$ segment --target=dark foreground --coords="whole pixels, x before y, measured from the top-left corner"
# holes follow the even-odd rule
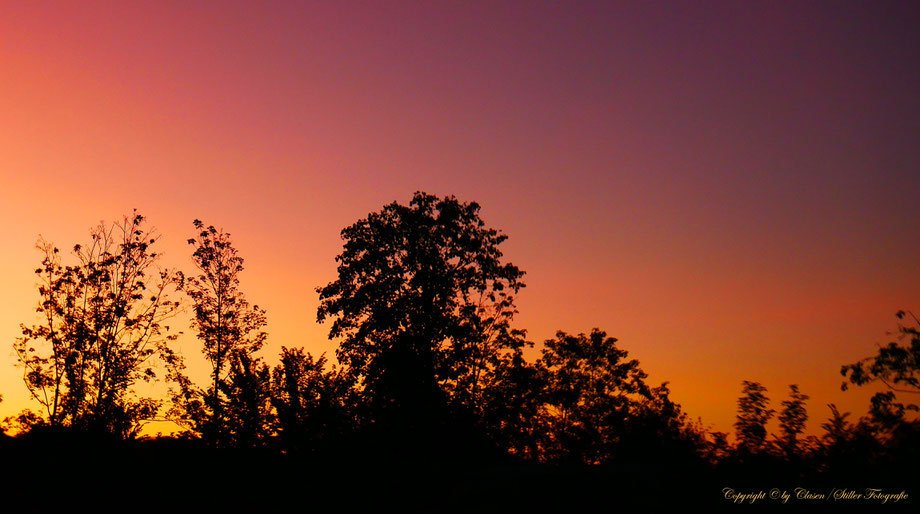
[[[329,450],[305,455],[287,455],[271,450],[222,450],[206,447],[198,441],[169,438],[118,441],[78,434],[38,434],[17,438],[1,437],[0,444],[2,506],[5,512],[53,512],[89,509],[93,512],[217,511],[246,512],[465,512],[488,513],[529,512],[653,512],[700,506],[721,511],[782,510],[833,511],[863,510],[875,512],[916,509],[918,474],[905,469],[882,473],[849,469],[836,473],[804,475],[788,463],[765,462],[725,463],[717,467],[700,463],[648,462],[625,469],[614,466],[551,466],[522,461],[467,444],[419,447],[407,441],[353,440]]]

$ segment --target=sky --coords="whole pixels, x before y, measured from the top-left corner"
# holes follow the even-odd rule
[[[326,326],[316,324],[317,287],[334,280],[341,229],[394,201],[406,204],[416,190],[478,203],[486,224],[507,234],[503,256],[527,272],[514,323],[536,341],[599,328],[614,336],[655,382],[669,381],[674,401],[712,430],[731,431],[742,380],[760,381],[777,408],[793,382],[811,397],[809,431],[817,432],[832,403],[861,416],[871,390],[841,392],[840,366],[874,354],[897,327],[896,310],[920,310],[920,9],[915,2],[512,2],[10,2],[0,5],[0,349],[0,418],[31,406],[11,347],[23,324],[36,323],[38,236],[65,248],[87,240],[90,228],[139,210],[161,234],[162,266],[190,270],[194,218],[227,230],[246,262],[241,289],[268,312],[269,342],[262,355],[273,364],[282,345],[335,354]],[[178,344],[195,372],[206,375],[195,339],[188,328]]]

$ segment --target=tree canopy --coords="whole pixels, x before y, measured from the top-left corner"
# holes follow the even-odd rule
[[[627,359],[629,353],[617,346],[617,340],[597,328],[589,334],[572,335],[559,331],[554,339],[545,341],[541,359],[537,364],[544,370],[546,385],[544,410],[549,437],[544,446],[548,459],[572,460],[591,464],[606,462],[629,451],[628,445],[639,437],[651,437],[660,443],[669,438],[679,438],[684,422],[679,406],[670,401],[667,383],[651,388],[646,382],[647,376],[636,359]]]
[[[782,407],[778,417],[780,427],[781,437],[779,443],[782,448],[789,454],[793,454],[797,448],[798,440],[798,436],[804,432],[806,422],[808,418],[806,403],[809,398],[809,396],[801,392],[796,384],[789,385],[790,390],[788,399],[781,402]]]
[[[343,230],[344,249],[338,257],[338,279],[319,289],[318,321],[332,320],[329,337],[341,339],[337,357],[361,383],[367,396],[379,405],[425,408],[446,398],[467,406],[476,401],[484,371],[502,343],[514,311],[514,296],[524,285],[521,280],[524,273],[512,264],[503,262],[500,246],[507,236],[486,226],[479,214],[479,204],[464,203],[451,196],[441,198],[418,191],[407,206],[394,202]]]
[[[887,387],[888,391],[876,393],[872,400],[872,412],[878,418],[894,422],[902,418],[907,411],[919,412],[920,408],[917,403],[902,403],[897,401],[897,395],[909,395],[913,399],[920,394],[920,320],[912,313],[898,311],[895,316],[900,320],[910,319],[914,325],[898,325],[898,340],[881,347],[876,355],[851,364],[842,366],[841,373],[847,380],[841,385],[845,391],[850,383],[859,386],[879,381]]]
[[[766,444],[767,430],[766,425],[775,413],[774,409],[769,408],[769,400],[766,387],[759,383],[744,380],[742,395],[738,400],[738,410],[735,425],[739,448],[751,453],[763,450]]]

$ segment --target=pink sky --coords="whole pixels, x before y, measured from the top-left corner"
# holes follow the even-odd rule
[[[41,260],[34,246],[39,234],[63,247],[86,240],[89,227],[139,209],[163,235],[164,265],[190,268],[187,240],[195,217],[230,231],[247,264],[242,287],[250,299],[268,309],[270,342],[263,355],[273,363],[282,344],[333,354],[326,327],[316,325],[317,287],[333,279],[341,229],[392,200],[407,202],[415,190],[480,202],[485,222],[508,233],[505,256],[527,272],[517,323],[539,342],[562,330],[575,333],[598,327],[617,337],[655,381],[670,380],[674,397],[689,414],[720,430],[730,431],[742,379],[763,382],[777,407],[793,382],[810,395],[811,431],[828,415],[827,402],[863,414],[867,392],[840,392],[840,366],[870,355],[895,327],[895,310],[920,310],[920,94],[920,8],[909,2],[738,2],[699,4],[687,2],[345,2],[305,8],[294,2],[154,4],[9,2],[0,7],[0,250],[0,344],[12,344],[21,323],[33,323],[37,296],[31,271]],[[11,351],[0,353],[0,417],[30,405]],[[199,356],[194,337],[185,337],[182,348],[192,362]]]

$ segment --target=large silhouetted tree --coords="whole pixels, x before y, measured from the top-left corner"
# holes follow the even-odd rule
[[[522,286],[523,272],[510,263],[503,263],[500,246],[507,236],[485,226],[476,203],[464,203],[451,196],[443,198],[418,192],[407,206],[394,202],[343,230],[344,250],[338,257],[338,279],[319,289],[318,321],[333,320],[329,337],[342,339],[336,355],[360,382],[367,397],[377,406],[413,417],[450,401],[456,405],[473,406],[479,402],[484,373],[503,341],[514,311],[514,296]]]
[[[263,392],[244,388],[259,386],[253,379],[252,373],[265,375],[267,383],[268,370],[252,355],[264,345],[267,335],[262,329],[266,323],[265,311],[249,303],[239,288],[239,275],[243,270],[243,259],[232,244],[229,234],[196,220],[192,223],[198,232],[198,236],[187,241],[195,249],[191,257],[199,273],[185,278],[184,289],[192,300],[194,307],[192,326],[202,344],[202,350],[211,366],[211,385],[204,391],[198,389],[179,372],[175,373],[181,388],[175,399],[179,404],[186,421],[213,444],[222,445],[227,435],[230,414],[237,423],[252,416],[269,402],[265,397],[256,402],[255,398],[264,396]],[[256,423],[250,420],[250,428],[234,427],[234,431],[248,431]],[[228,413],[227,401],[233,401],[234,413]],[[248,413],[244,412],[247,408],[256,409]]]
[[[33,398],[40,402],[47,425],[105,432],[127,438],[137,432],[140,420],[153,417],[159,404],[150,398],[139,398],[131,391],[135,382],[156,380],[157,359],[172,361],[175,357],[168,344],[175,337],[162,322],[176,313],[178,303],[168,298],[168,291],[176,281],[171,273],[155,268],[159,256],[152,248],[158,238],[144,227],[144,217],[136,213],[120,222],[109,225],[101,224],[91,231],[91,241],[86,245],[75,245],[73,252],[76,262],[70,265],[62,264],[60,251],[50,243],[40,242],[43,260],[36,272],[41,281],[39,286],[41,323],[22,327],[23,336],[14,343],[19,364],[24,370],[25,382]]]

